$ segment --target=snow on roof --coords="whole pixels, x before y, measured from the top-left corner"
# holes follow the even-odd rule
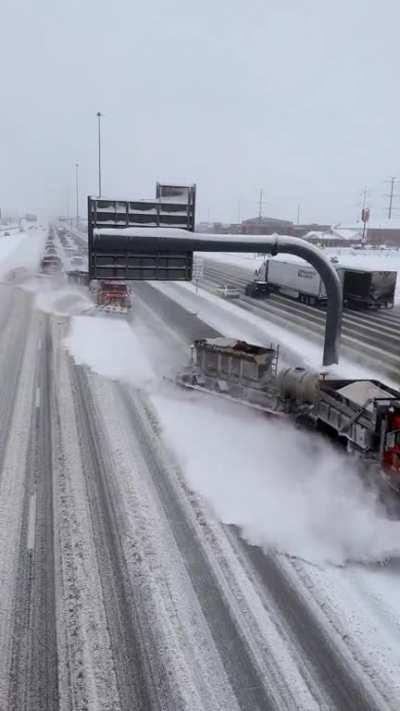
[[[335,239],[339,238],[345,240],[360,240],[362,237],[362,227],[342,227],[339,225],[332,227],[332,238]]]
[[[322,241],[328,241],[341,239],[342,240],[360,240],[362,236],[360,232],[347,229],[338,229],[332,228],[332,232],[311,231],[305,235],[304,239],[319,239]]]

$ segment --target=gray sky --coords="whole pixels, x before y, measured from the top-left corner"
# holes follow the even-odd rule
[[[400,175],[399,138],[399,46],[400,4],[398,0],[161,0],[14,0],[1,0],[0,206],[65,213],[69,202],[72,211],[74,162],[80,162],[81,210],[85,209],[86,194],[97,192],[96,111],[102,111],[104,144],[103,193],[112,196],[153,196],[155,180],[198,182],[198,219],[236,220],[256,214],[258,188],[265,189],[265,214],[295,219],[299,202],[304,220],[336,221],[356,218],[359,194],[365,185],[371,186],[373,215],[382,217],[387,177]]]

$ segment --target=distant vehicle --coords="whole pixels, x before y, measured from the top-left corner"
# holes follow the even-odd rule
[[[74,256],[71,260],[71,266],[80,266],[83,264],[83,260],[82,257],[76,256]]]
[[[4,236],[10,236],[10,232],[6,231],[5,233],[4,231]]]
[[[240,290],[236,287],[229,285],[222,285],[217,287],[217,294],[222,297],[224,298],[231,299],[240,298]]]
[[[263,281],[253,281],[255,282],[248,283],[245,288],[245,295],[254,298],[265,298],[269,296],[272,290],[270,286],[267,282]]]
[[[69,282],[74,284],[89,287],[89,275],[87,271],[74,270],[70,270],[66,272],[68,281]]]
[[[40,264],[40,266],[42,273],[49,274],[60,272],[62,268],[62,263],[59,257],[55,255],[48,254],[42,257]]]

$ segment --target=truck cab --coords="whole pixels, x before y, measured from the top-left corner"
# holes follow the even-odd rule
[[[97,306],[102,308],[105,311],[125,312],[132,308],[131,296],[127,285],[124,281],[102,280],[98,285],[96,297]]]
[[[389,486],[400,493],[400,409],[390,408],[383,429],[381,460],[382,473]]]

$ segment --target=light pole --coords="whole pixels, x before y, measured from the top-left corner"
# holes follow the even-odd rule
[[[75,179],[76,201],[76,226],[78,230],[79,224],[79,164],[75,162]]]
[[[101,181],[101,119],[102,115],[101,112],[97,112],[98,124],[98,197],[101,197],[102,192]]]

